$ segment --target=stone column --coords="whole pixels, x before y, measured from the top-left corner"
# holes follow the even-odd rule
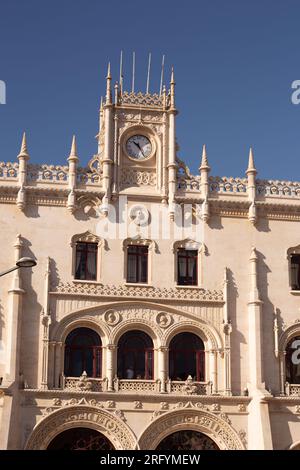
[[[158,377],[160,380],[161,385],[160,386],[160,392],[162,393],[166,393],[167,372],[167,365],[168,351],[168,347],[164,346],[162,346],[157,349],[158,357]]]
[[[211,376],[212,388],[212,392],[213,394],[217,394],[218,392],[218,381],[217,362],[217,351],[213,350],[211,350],[210,352],[209,350],[210,358],[210,364]]]
[[[108,344],[106,347],[106,374],[108,382],[107,383],[108,391],[114,391],[113,382],[115,375],[115,361],[116,363],[115,356],[115,351],[117,350],[117,346],[113,344]]]
[[[26,135],[24,131],[20,152],[17,158],[18,158],[19,164],[18,177],[20,188],[18,192],[17,199],[16,203],[18,208],[22,211],[25,209],[26,201],[26,192],[25,188],[26,184],[27,168],[27,163],[30,157],[29,156],[27,149]]]
[[[8,292],[7,328],[6,344],[7,350],[7,356],[4,381],[3,385],[8,386],[15,383],[18,387],[20,369],[19,371],[20,355],[21,316],[22,310],[22,298],[25,292],[22,288],[22,282],[19,268],[13,272],[11,288]],[[16,241],[14,245],[15,251],[14,256],[15,262],[21,258],[21,252],[22,244],[21,235],[17,235]]]
[[[248,387],[251,400],[249,405],[248,428],[248,450],[269,450],[273,449],[271,428],[268,403],[267,398],[270,395],[265,388],[265,384],[263,380],[262,361],[263,363],[262,346],[262,308],[263,302],[259,299],[258,278],[257,270],[258,258],[255,248],[252,248],[250,259],[250,288],[248,306],[248,360],[249,380]]]
[[[175,209],[174,209],[177,178],[176,148],[176,139],[175,122],[175,118],[177,111],[175,105],[175,86],[174,73],[172,68],[172,72],[170,86],[170,97],[169,120],[169,134],[168,138],[169,148],[168,176],[169,196],[169,214],[172,221],[174,219]]]
[[[77,180],[77,165],[79,160],[77,154],[76,141],[75,134],[73,137],[70,154],[68,158],[69,167],[68,180],[69,191],[67,205],[67,209],[72,213],[74,212],[76,205],[76,199],[75,192]]]

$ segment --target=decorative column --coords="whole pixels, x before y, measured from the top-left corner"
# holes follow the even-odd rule
[[[74,134],[72,141],[71,149],[70,154],[68,158],[69,168],[68,181],[69,191],[67,203],[67,209],[72,213],[73,213],[76,207],[76,197],[75,193],[77,174],[77,164],[79,160],[77,155],[76,138]]]
[[[286,351],[280,351],[279,354],[279,358],[280,378],[280,394],[281,396],[285,396],[286,394],[286,386],[285,388],[286,380]]]
[[[213,394],[217,394],[218,392],[218,382],[217,363],[217,351],[213,350],[211,350],[209,351],[210,355],[210,364],[211,376],[212,388],[212,392]]]
[[[166,393],[167,372],[167,366],[166,368],[168,353],[169,348],[165,346],[161,346],[157,349],[158,357],[158,377],[160,381],[160,393]]]
[[[55,367],[54,371],[55,379],[55,385],[54,383],[55,388],[61,388],[62,384],[63,367],[63,363],[64,359],[63,360],[64,352],[64,345],[61,341],[56,343],[55,354]]]
[[[18,192],[16,204],[18,208],[22,211],[25,209],[26,201],[26,194],[25,187],[26,183],[27,167],[27,161],[30,159],[27,149],[26,134],[24,131],[23,135],[21,147],[20,152],[18,156],[19,166],[19,170],[18,177],[20,188]]]
[[[273,447],[268,403],[267,399],[270,395],[266,389],[263,380],[262,363],[263,359],[262,350],[262,307],[263,303],[259,296],[257,267],[258,259],[254,246],[251,251],[250,262],[250,288],[248,306],[248,358],[249,362],[248,366],[249,374],[248,390],[251,397],[251,401],[249,405],[248,430],[248,450],[271,450]]]
[[[209,189],[209,177],[210,167],[208,163],[206,151],[206,147],[207,146],[203,145],[202,157],[201,164],[199,168],[200,174],[200,183],[201,197],[203,198],[202,207],[202,221],[207,222],[209,218],[209,205],[208,201]]]
[[[224,270],[224,275],[223,294],[224,298],[223,315],[223,322],[224,344],[224,365],[225,393],[228,397],[232,395],[231,386],[231,343],[230,338],[232,331],[232,326],[231,321],[229,317],[228,305],[229,285],[227,269],[226,267]]]
[[[108,215],[108,205],[111,194],[111,167],[113,163],[112,157],[113,151],[113,108],[111,88],[111,83],[110,62],[108,65],[108,70],[106,80],[106,100],[104,108],[104,153],[102,161],[103,175],[103,187],[104,195],[102,199],[102,206],[101,208],[104,215]]]
[[[113,381],[115,376],[115,369],[114,365],[116,361],[115,360],[115,351],[117,350],[117,346],[113,344],[108,344],[106,347],[106,373],[108,382],[107,383],[107,391],[114,391]]]
[[[6,374],[3,385],[8,386],[13,384],[17,386],[19,385],[19,380],[20,346],[21,325],[22,301],[22,297],[25,292],[22,288],[22,282],[19,269],[14,270],[11,288],[8,292],[7,328],[6,345],[7,343],[7,357],[5,370]],[[22,244],[21,235],[17,235],[15,244],[14,245],[14,257],[16,263],[21,257]]]
[[[49,327],[51,323],[51,319],[49,307],[49,295],[50,273],[50,259],[48,256],[47,261],[45,276],[44,295],[44,305],[42,313],[42,360],[41,383],[41,387],[44,391],[48,389],[48,374],[49,352]]]
[[[49,378],[49,387],[51,388],[55,388],[55,377],[56,357],[56,342],[54,341],[50,341],[49,344],[49,350],[50,348],[49,355],[50,355],[49,362],[49,372],[48,370]]]
[[[174,71],[172,67],[170,87],[170,97],[169,120],[169,159],[168,168],[169,204],[169,215],[171,220],[174,220],[175,212],[175,198],[177,179],[176,147],[175,121],[175,117],[177,113],[175,105],[175,88]]]
[[[254,164],[254,160],[253,155],[252,148],[250,148],[249,155],[248,167],[246,173],[248,180],[247,187],[248,199],[250,203],[249,209],[248,212],[248,219],[254,226],[257,220],[257,214],[255,201],[256,199],[256,177],[257,171]]]

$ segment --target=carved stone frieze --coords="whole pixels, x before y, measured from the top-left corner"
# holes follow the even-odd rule
[[[151,287],[119,286],[113,286],[95,284],[89,283],[89,284],[77,282],[60,282],[56,287],[52,288],[52,293],[61,294],[80,295],[102,297],[108,297],[148,299],[184,300],[189,302],[192,301],[219,302],[223,302],[223,291],[213,290],[206,290],[201,288],[197,289],[187,288],[183,289]]]

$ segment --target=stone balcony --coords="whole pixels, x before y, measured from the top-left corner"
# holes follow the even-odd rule
[[[290,384],[287,382],[286,381],[285,387],[286,391],[286,395],[289,396],[300,397],[300,384]]]
[[[189,376],[186,381],[176,381],[166,380],[164,384],[159,380],[131,379],[120,379],[116,377],[113,381],[113,390],[108,390],[108,382],[107,378],[89,378],[85,372],[79,377],[68,377],[62,376],[62,388],[64,391],[77,392],[114,392],[122,394],[130,393],[139,394],[152,394],[165,393],[175,395],[212,395],[212,382],[196,382]]]

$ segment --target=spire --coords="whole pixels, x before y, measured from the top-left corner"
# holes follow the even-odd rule
[[[255,173],[257,173],[257,171],[254,164],[254,160],[252,148],[250,146],[249,154],[248,167],[246,173],[250,172]]]
[[[73,135],[71,147],[70,154],[68,160],[74,159],[78,159],[77,152],[76,137],[77,136]]]
[[[21,146],[20,152],[17,158],[22,157],[26,159],[29,159],[29,155],[28,153],[27,146],[26,133],[24,132],[23,134]]]
[[[103,98],[101,95],[100,106],[100,113],[104,112],[103,111]]]
[[[107,79],[111,79],[111,70],[110,61],[108,64],[107,75],[106,79],[107,77]]]
[[[171,110],[175,110],[175,84],[174,73],[174,69],[172,65],[171,75],[170,88],[170,106]]]
[[[201,165],[199,169],[199,170],[204,169],[210,169],[208,162],[206,150],[206,146],[204,143],[202,153]]]
[[[111,70],[110,63],[109,61],[108,65],[106,81],[106,104],[110,104],[112,103],[111,88]]]

